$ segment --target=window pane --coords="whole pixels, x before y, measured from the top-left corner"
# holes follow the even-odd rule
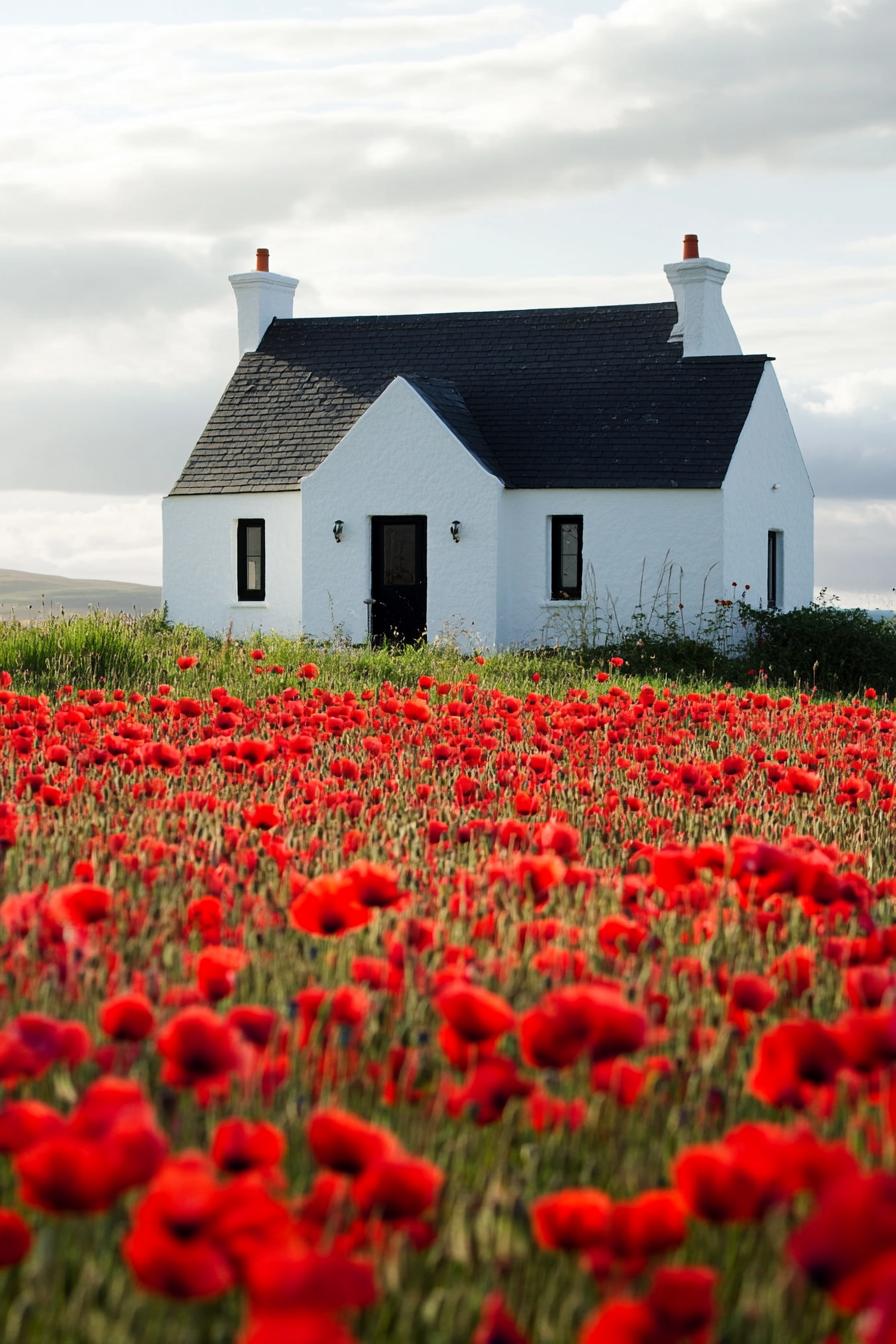
[[[260,559],[262,551],[262,528],[259,526],[249,526],[246,530],[246,548],[247,556],[256,560]]]
[[[579,524],[570,522],[561,524],[560,551],[560,586],[564,589],[572,589],[577,586],[578,578],[578,560]]]
[[[249,590],[257,590],[260,586],[260,580],[259,563],[257,557],[247,557],[247,564],[246,585]]]
[[[416,578],[416,525],[409,523],[384,524],[383,531],[383,584],[389,586],[413,586]]]

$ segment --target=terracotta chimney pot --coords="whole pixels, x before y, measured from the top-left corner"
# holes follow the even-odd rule
[[[258,248],[256,252],[256,271],[269,272],[269,249],[265,248]]]
[[[699,259],[699,252],[698,235],[694,234],[685,234],[683,240],[683,260]]]

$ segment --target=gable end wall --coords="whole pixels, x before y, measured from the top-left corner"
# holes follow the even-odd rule
[[[813,566],[814,494],[773,365],[767,364],[740,436],[722,488],[724,520],[724,577],[726,590],[739,596],[747,583],[751,587],[744,597],[753,605],[765,606],[767,597],[767,554],[769,529],[783,531],[783,608],[807,605],[813,600]]]

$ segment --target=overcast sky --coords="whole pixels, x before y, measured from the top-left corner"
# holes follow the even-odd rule
[[[772,353],[816,489],[816,583],[864,605],[896,605],[896,80],[896,3],[884,0],[542,0],[532,3],[414,0],[30,0],[0,0],[0,231],[5,265],[0,293],[0,455],[0,566],[157,583],[160,575],[159,500],[175,479],[236,363],[236,311],[227,273],[252,268],[256,246],[270,247],[273,269],[300,277],[296,315],[654,301],[670,298],[662,263],[678,259],[683,232],[699,232],[702,252],[732,263],[724,297],[744,350]]]

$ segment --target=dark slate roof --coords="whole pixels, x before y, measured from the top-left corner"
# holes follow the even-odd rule
[[[764,355],[682,358],[681,345],[667,342],[677,311],[672,303],[492,312],[274,320],[255,352],[244,354],[172,493],[181,495],[296,489],[397,375],[406,376],[471,451],[510,488],[717,488],[721,485],[768,356]]]
[[[452,383],[444,379],[428,378],[414,375],[406,377],[407,381],[436,413],[453,433],[487,470],[498,477],[502,477],[502,469],[482,434],[463,398]]]

